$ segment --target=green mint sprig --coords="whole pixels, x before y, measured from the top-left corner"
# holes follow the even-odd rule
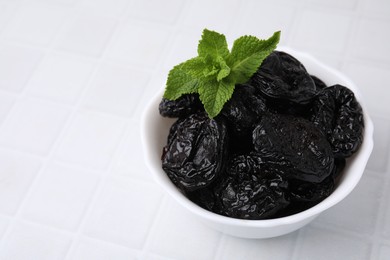
[[[235,85],[247,82],[251,76],[255,73],[263,61],[276,47],[280,39],[280,31],[275,32],[268,40],[262,40],[252,36],[243,36],[235,40],[230,52],[224,35],[204,28],[201,40],[199,42],[197,51],[198,56],[177,65],[169,72],[164,94],[164,98],[171,100],[175,100],[184,94],[198,93],[201,101],[209,117],[212,118],[218,115],[226,102],[230,99],[234,91]]]

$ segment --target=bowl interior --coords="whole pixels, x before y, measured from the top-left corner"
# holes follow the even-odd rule
[[[164,118],[159,115],[158,108],[163,92],[163,88],[151,101],[147,106],[144,112],[142,119],[141,130],[144,156],[148,167],[157,182],[175,199],[183,206],[200,217],[214,222],[240,226],[241,225],[257,227],[267,227],[279,225],[285,225],[303,220],[314,216],[338,203],[350,193],[359,181],[363,173],[369,157],[373,148],[373,125],[361,96],[360,92],[353,82],[337,71],[321,63],[310,55],[287,48],[278,48],[278,50],[284,51],[292,55],[303,63],[309,73],[316,76],[322,80],[328,85],[340,84],[348,87],[354,92],[363,109],[365,125],[363,142],[359,150],[351,157],[347,161],[346,166],[338,183],[333,193],[320,203],[306,210],[296,214],[280,218],[265,220],[244,220],[231,218],[219,215],[208,211],[200,207],[189,200],[175,187],[161,167],[161,156],[162,150],[166,143],[169,130],[175,119]]]

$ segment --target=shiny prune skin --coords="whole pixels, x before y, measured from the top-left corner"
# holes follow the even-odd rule
[[[259,96],[256,96],[255,89],[253,86],[247,85],[237,85],[230,100],[225,104],[221,112],[221,114],[227,119],[227,123],[230,130],[238,136],[242,136],[248,134],[248,130],[251,130],[256,122],[263,113],[267,110],[265,102],[263,98]]]
[[[215,203],[213,211],[219,214],[234,218],[258,220],[271,218],[280,212],[289,205],[289,201],[285,193],[288,184],[275,169],[270,168],[266,165],[259,166],[258,161],[261,158],[248,155],[240,155],[232,160],[227,170],[226,175],[219,183],[215,185],[214,192]]]
[[[318,91],[327,87],[327,85],[319,78],[317,76],[311,75],[311,77],[314,83],[315,83],[316,89]]]
[[[215,178],[217,178],[223,168],[224,163],[227,152],[227,132],[225,123],[221,120],[210,119],[204,112],[192,114],[187,117],[178,119],[174,124],[169,135],[168,144],[163,148],[162,159],[162,167],[174,184],[175,184],[184,192],[196,190],[210,185]]]
[[[175,100],[169,100],[163,97],[159,105],[159,112],[161,116],[166,117],[174,118],[183,117],[196,112],[203,109],[198,94],[184,94],[177,99]]]
[[[360,147],[363,139],[364,121],[362,109],[353,92],[347,87],[340,85],[334,85],[321,90],[313,103],[310,120],[320,129],[325,133],[332,148],[335,157],[348,158]]]
[[[251,147],[251,133],[255,124],[261,116],[267,109],[264,98],[255,94],[255,87],[248,85],[237,85],[231,99],[226,103],[221,112],[220,116],[225,118],[229,133],[230,139],[230,147],[237,152],[243,152],[247,150]]]
[[[274,114],[269,114],[263,116],[253,131],[253,142],[254,148],[264,160],[273,164],[281,168],[288,168],[289,176],[285,177],[318,183],[322,181],[331,174],[334,163],[334,159],[331,147],[322,132],[309,121],[303,118],[295,117],[290,115]]]
[[[317,93],[316,86],[312,78],[306,70],[302,63],[301,63],[292,56],[284,52],[274,51],[264,60],[259,69],[251,78],[248,84],[255,86],[264,96],[276,102],[280,102],[280,105],[291,106],[298,105],[298,106],[310,103]]]

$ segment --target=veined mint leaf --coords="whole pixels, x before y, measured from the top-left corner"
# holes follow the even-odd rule
[[[175,66],[169,73],[164,94],[164,98],[174,100],[178,98],[183,94],[195,93],[198,92],[199,82],[203,78],[204,61],[202,58],[196,57],[180,64]]]
[[[218,115],[222,109],[224,105],[231,97],[235,88],[235,84],[223,80],[219,81],[214,80],[210,81],[203,82],[199,85],[199,89],[198,91],[200,99],[204,106],[205,110],[208,114],[210,118],[212,118]]]
[[[219,81],[226,77],[230,74],[230,69],[227,65],[225,60],[220,56],[215,56],[217,57],[213,58],[209,55],[207,55],[205,59],[205,63],[207,67],[204,69],[203,74],[205,78],[211,77],[215,79],[216,77],[217,81]]]
[[[198,48],[198,55],[201,57],[205,57],[209,54],[213,59],[217,57],[217,56],[221,56],[223,58],[227,57],[229,53],[228,45],[227,44],[226,37],[222,34],[212,31],[205,29],[204,28],[201,40],[199,41]]]
[[[218,56],[216,60],[217,64],[218,62],[219,71],[218,69],[217,80],[218,82],[229,75],[231,71],[230,67],[226,64],[226,62],[222,57]]]
[[[176,66],[169,72],[164,97],[171,100],[175,100],[184,94],[198,93],[206,111],[211,119],[216,116],[222,109],[225,103],[231,98],[236,84],[245,83],[257,70],[265,58],[275,49],[280,37],[280,32],[276,32],[273,36],[266,40],[261,40],[253,36],[244,36],[239,38],[235,41],[231,52],[229,52],[225,36],[219,33],[205,29],[199,42],[198,49],[198,56]]]
[[[239,38],[234,42],[231,53],[228,58],[228,64],[232,70],[231,75],[237,83],[244,83],[255,73],[262,62],[276,47],[279,41],[280,37],[280,30],[272,35],[269,39],[265,40],[261,40],[256,37],[252,36],[243,36]]]

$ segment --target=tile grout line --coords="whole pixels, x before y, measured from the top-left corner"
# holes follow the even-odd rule
[[[46,163],[55,157],[55,152],[57,148],[61,144],[62,138],[69,128],[73,120],[74,116],[79,110],[84,97],[88,90],[92,80],[96,74],[99,68],[99,66],[103,61],[102,57],[112,39],[117,27],[118,21],[116,18],[115,22],[115,26],[111,35],[104,49],[97,59],[95,66],[89,78],[86,82],[84,88],[81,92],[77,100],[74,104],[66,106],[70,111],[62,129],[53,143],[49,151],[46,155],[41,157],[42,166],[32,181],[16,211],[3,235],[0,245],[0,251],[4,247],[5,239],[10,233],[14,225],[20,221],[24,221],[32,223],[62,232],[69,233],[67,230],[58,229],[49,225],[46,225],[23,219],[22,212],[24,206],[36,183],[47,167]],[[56,52],[55,47],[61,35],[60,33],[65,29],[67,25],[73,21],[82,14],[81,7],[73,7],[77,10],[70,12],[69,17],[66,18],[49,44],[45,48],[41,47],[43,53],[44,52],[42,59],[34,69],[36,71],[44,59],[50,54]],[[18,95],[17,100],[29,97],[28,94],[29,83],[33,77],[31,76],[25,85],[23,90]],[[17,102],[16,100],[3,122],[3,126]],[[96,191],[98,187],[102,182],[102,177],[101,175],[95,190]],[[30,48],[34,48],[34,46],[25,43],[21,43],[22,46],[27,46]],[[74,239],[72,239],[67,252],[68,254],[72,246]],[[76,237],[76,232],[70,232],[70,236]],[[34,98],[46,102],[48,99]],[[75,54],[70,51],[71,56]],[[63,51],[63,53],[68,53],[70,52]],[[92,197],[97,196],[94,193]],[[122,133],[122,140],[123,138],[124,133]],[[96,56],[92,57],[96,59]],[[25,152],[21,151],[19,152],[23,153]]]
[[[383,223],[385,222],[386,218],[386,205],[387,199],[386,195],[390,195],[390,194],[389,190],[385,188],[390,186],[390,182],[389,177],[386,175],[381,178],[385,179],[383,180],[384,184],[383,188],[381,192],[381,198],[379,203],[379,207],[375,221],[375,227],[373,235],[371,241],[371,259],[377,259],[379,252],[380,243],[383,239],[382,240],[383,234],[384,234],[382,229],[383,227]]]
[[[146,259],[148,253],[151,253],[147,251],[151,242],[150,241],[153,236],[153,235],[155,232],[155,226],[157,225],[158,219],[162,214],[163,208],[167,205],[168,201],[167,195],[164,194],[159,206],[158,209],[157,209],[148,231],[144,242],[142,247],[140,250],[140,256],[139,254],[140,259]]]
[[[148,253],[148,249],[151,242],[151,238],[152,238],[155,231],[155,227],[157,224],[159,216],[162,214],[162,210],[167,203],[168,198],[166,194],[164,194],[160,205],[155,215],[147,233],[145,240],[141,249],[139,259],[146,259]],[[166,57],[170,55],[173,49],[173,42],[175,41],[175,37],[176,33],[179,29],[179,23],[183,20],[185,15],[190,7],[190,2],[185,2],[182,7],[181,12],[179,13],[175,23],[171,27],[171,33],[170,39],[167,40],[166,46],[164,52]],[[155,71],[162,71],[164,66],[164,60],[163,62],[164,54],[159,63],[155,68]],[[136,112],[140,111],[140,101],[135,109]]]

